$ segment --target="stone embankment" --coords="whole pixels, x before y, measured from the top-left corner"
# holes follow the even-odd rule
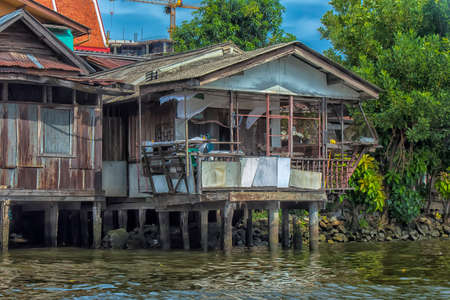
[[[320,242],[324,243],[363,242],[375,241],[380,242],[387,242],[395,240],[409,240],[413,241],[436,238],[448,239],[450,234],[450,224],[444,224],[442,220],[432,216],[424,216],[419,218],[414,222],[408,226],[404,226],[397,224],[388,224],[384,225],[379,222],[375,225],[371,225],[367,222],[366,226],[354,228],[345,220],[334,217],[329,218],[325,216],[320,219]],[[148,249],[160,247],[158,225],[146,225],[141,229],[137,228],[129,232],[122,228],[109,231],[103,239],[102,244],[103,248],[121,249]],[[268,228],[267,219],[255,220],[253,226],[253,246],[268,246]],[[220,249],[220,227],[215,223],[210,223],[208,229],[208,249]],[[239,222],[233,228],[233,246],[244,246],[246,243],[246,233],[245,222]],[[200,228],[194,224],[190,226],[191,242],[191,249],[200,248]],[[170,227],[172,247],[182,249],[182,239],[179,227]],[[298,218],[302,232],[302,238],[305,244],[309,239],[308,217]],[[290,231],[292,242],[292,221]]]

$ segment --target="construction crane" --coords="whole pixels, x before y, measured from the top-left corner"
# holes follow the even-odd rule
[[[168,30],[169,34],[171,40],[174,31],[176,27],[176,8],[198,9],[200,9],[200,7],[188,5],[183,4],[183,0],[124,0],[126,1],[142,3],[149,4],[153,4],[165,6],[166,10],[166,13],[170,15],[170,26]],[[113,2],[116,0],[111,0],[109,1]]]

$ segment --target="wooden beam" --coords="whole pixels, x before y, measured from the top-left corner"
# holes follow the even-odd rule
[[[208,250],[208,215],[209,211],[207,210],[202,210],[200,211],[201,227],[201,245],[204,252],[207,252]]]
[[[270,95],[268,94],[266,94],[266,156],[270,156],[271,149],[270,144],[271,146],[270,139]]]
[[[253,229],[252,214],[253,210],[252,209],[248,209],[248,214],[246,232],[246,246],[248,247],[252,247],[253,245]]]
[[[232,223],[234,212],[234,204],[229,202],[227,202],[224,207],[223,214],[223,223],[224,227],[223,234],[223,249],[226,255],[227,254],[231,254],[233,244],[232,237]]]
[[[82,205],[80,211],[80,223],[81,243],[82,247],[88,248],[89,246],[89,238],[88,219],[88,209],[86,206]]]
[[[284,249],[288,249],[289,247],[290,242],[289,223],[289,209],[282,209],[282,245]]]
[[[183,246],[184,250],[190,250],[189,228],[188,221],[189,211],[182,211],[184,212],[180,212],[180,225],[182,234],[183,242]]]
[[[160,212],[158,213],[159,217],[159,224],[160,238],[161,246],[162,250],[169,250],[171,246],[170,243],[171,243],[170,238],[170,231],[169,216],[169,212]]]
[[[299,222],[299,218],[298,217],[294,215],[293,218],[293,248],[296,250],[301,250],[303,245],[302,237],[301,226]]]
[[[274,208],[270,208],[268,211],[269,234],[269,246],[271,251],[275,251],[278,250],[279,244],[279,210]]]
[[[294,111],[294,105],[293,96],[290,96],[289,99],[289,112],[288,131],[288,140],[289,156],[292,157],[294,151],[293,150],[293,131]]]
[[[322,191],[312,192],[303,192],[300,191],[296,192],[229,192],[230,202],[263,201],[302,201],[306,202],[313,201],[326,201],[327,199],[326,193]]]
[[[51,203],[45,210],[45,237],[46,245],[49,247],[57,247],[58,235],[58,220],[59,212],[58,203]]]
[[[1,241],[0,239],[1,244],[1,248],[3,252],[7,251],[9,246],[9,239],[10,221],[9,217],[10,211],[10,200],[5,200],[1,202],[1,224],[0,233]]]
[[[94,202],[92,206],[93,229],[93,248],[98,250],[101,246],[102,236],[102,219],[101,215],[102,203],[100,202]]]
[[[230,129],[229,127],[230,133],[230,142],[234,142],[233,116],[234,110],[234,97],[233,91],[229,91],[229,123]],[[231,152],[234,152],[234,144],[230,144]]]
[[[319,235],[319,230],[318,209],[318,203],[316,202],[311,202],[309,208],[309,230],[310,250],[314,251],[318,249]]]

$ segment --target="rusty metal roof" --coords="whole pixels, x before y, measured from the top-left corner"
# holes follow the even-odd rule
[[[25,54],[13,52],[0,52],[0,67],[17,67],[29,69],[48,70],[56,70],[67,71],[80,72],[79,68],[54,60],[48,58],[40,57],[30,54]]]
[[[107,70],[135,63],[135,62],[136,61],[113,58],[102,57],[94,56],[89,55],[84,58],[91,64],[97,65],[103,69]]]

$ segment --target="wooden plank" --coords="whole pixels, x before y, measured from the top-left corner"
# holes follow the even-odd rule
[[[282,245],[284,249],[288,249],[289,247],[290,240],[289,225],[289,209],[282,209]]]
[[[232,223],[234,211],[234,207],[235,208],[233,203],[227,202],[224,207],[223,214],[223,223],[224,227],[223,234],[223,249],[225,253],[226,254],[230,254],[232,250],[233,243],[232,242]]]
[[[208,215],[209,211],[207,210],[202,210],[200,211],[201,227],[201,245],[204,252],[207,252],[208,250]]]
[[[1,243],[1,248],[3,252],[7,251],[9,246],[9,240],[10,222],[9,218],[10,206],[10,200],[5,200],[0,203],[1,221],[0,225],[1,225],[0,231]]]
[[[18,104],[17,134],[18,138],[17,144],[18,150],[17,149],[18,157],[18,166],[35,167],[40,167],[39,149],[38,128],[38,105],[22,104]]]
[[[271,208],[268,210],[269,236],[269,246],[271,251],[275,251],[278,250],[279,246],[279,212],[278,208]]]
[[[318,249],[319,237],[319,229],[318,208],[318,203],[316,202],[311,202],[309,206],[309,230],[310,250],[314,251]]]
[[[2,154],[0,157],[0,167],[7,168],[15,168],[17,164],[17,122],[17,105],[4,103],[5,104],[0,104],[0,150]]]
[[[101,213],[102,203],[100,202],[94,202],[92,208],[93,228],[93,248],[95,249],[99,249],[101,245],[102,233],[102,220]]]
[[[169,216],[169,212],[159,212],[158,214],[159,218],[159,222],[160,236],[161,246],[162,250],[169,250],[171,241],[170,242],[170,237]]]
[[[327,197],[325,192],[229,192],[230,202],[260,201],[303,201],[307,202],[312,201],[326,201]]]
[[[248,247],[252,247],[253,245],[253,229],[252,214],[253,210],[252,209],[248,209],[247,225],[246,230],[246,246]]]
[[[188,220],[189,212],[187,211],[184,211],[180,212],[180,224],[182,235],[183,242],[183,246],[184,250],[190,250],[189,230]]]
[[[58,224],[59,210],[58,203],[51,203],[45,210],[45,235],[46,245],[50,247],[57,247],[58,235]]]

